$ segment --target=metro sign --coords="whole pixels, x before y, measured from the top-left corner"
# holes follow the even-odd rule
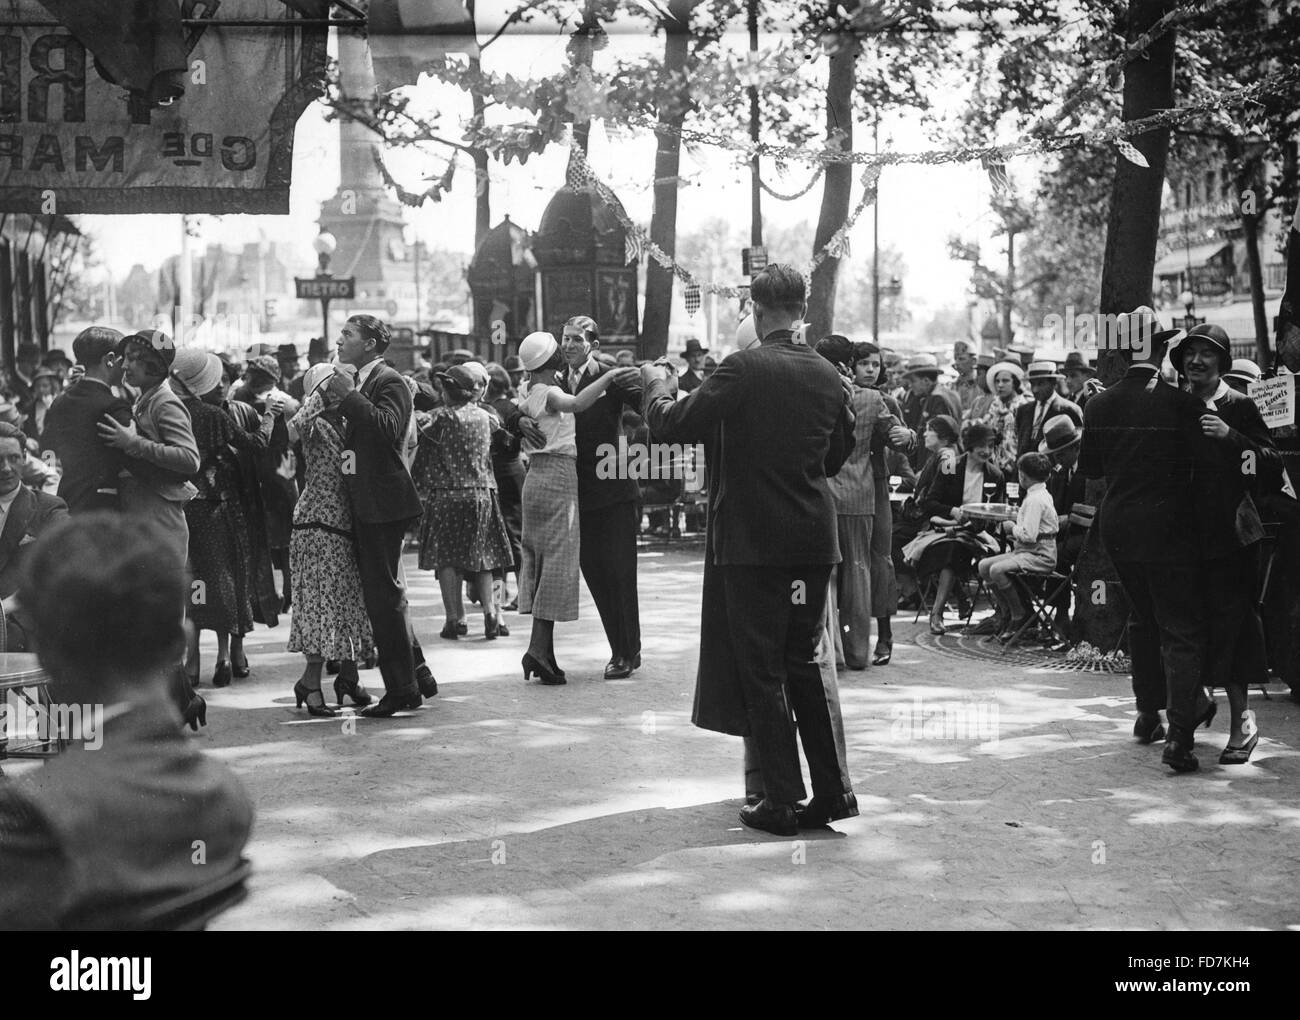
[[[296,296],[300,299],[331,299],[352,300],[355,296],[355,277],[342,278],[324,277],[315,277],[311,278],[295,278]]]

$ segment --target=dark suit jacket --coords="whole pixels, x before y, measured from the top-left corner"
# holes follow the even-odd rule
[[[1192,562],[1201,558],[1196,505],[1199,491],[1195,483],[1197,460],[1206,458],[1207,450],[1198,419],[1207,411],[1204,404],[1189,394],[1158,380],[1152,386],[1152,372],[1135,366],[1120,381],[1090,399],[1086,407],[1079,468],[1089,478],[1106,478],[1109,484],[1096,521],[1102,543],[1113,560],[1123,562]]]
[[[917,483],[917,503],[924,516],[927,528],[930,516],[951,518],[953,510],[965,502],[963,493],[966,470],[969,454],[963,454],[957,459],[954,470],[950,473],[939,470],[940,461],[932,458]],[[990,462],[983,465],[984,484],[994,484],[996,488],[989,502],[1004,502],[1006,498],[1006,487],[1003,473]]]
[[[809,347],[791,342],[792,333],[778,330],[756,347],[730,355],[702,385],[678,403],[659,380],[646,391],[644,415],[657,442],[708,443],[718,429],[716,456],[710,447],[708,466],[710,493],[707,528],[709,556],[721,565],[813,565],[839,563],[836,508],[826,478],[837,471],[854,447],[853,416],[837,371]]]
[[[1041,438],[1033,439],[1034,422],[1039,406],[1037,400],[1031,400],[1017,409],[1015,419],[1017,442],[1017,458],[1027,452],[1037,452]],[[1078,405],[1058,394],[1053,394],[1047,403],[1047,410],[1043,418],[1044,424],[1052,418],[1064,414],[1071,418],[1077,428],[1083,425],[1083,415]]]
[[[252,825],[252,803],[229,767],[205,756],[182,735],[179,717],[168,701],[138,706],[104,723],[102,746],[93,751],[74,746],[38,771],[0,786],[0,929],[101,929],[129,927],[141,911],[207,885],[237,867]],[[202,841],[203,863],[196,862],[195,841]]]
[[[407,426],[413,411],[410,391],[398,372],[381,363],[371,374],[362,387],[349,393],[338,405],[347,423],[344,439],[345,448],[355,454],[353,472],[343,472],[355,519],[363,523],[379,523],[409,520],[422,514],[422,506],[417,490],[401,455],[406,441]]]
[[[1062,522],[1062,532],[1064,532],[1064,522],[1075,503],[1086,503],[1086,476],[1076,462],[1072,474],[1067,478],[1066,470],[1056,465],[1047,481],[1047,489],[1053,500],[1054,506]]]
[[[638,497],[637,482],[630,478],[597,478],[598,451],[605,443],[617,449],[618,439],[622,435],[621,418],[625,406],[640,413],[642,401],[641,386],[638,382],[630,386],[611,385],[593,406],[575,415],[576,463],[580,512],[599,509],[619,503],[634,502]],[[585,389],[610,368],[592,359],[578,384],[578,391]],[[567,369],[562,379],[567,382]]]
[[[42,442],[43,450],[52,451],[61,466],[62,473],[58,493],[73,514],[98,509],[115,509],[118,504],[116,494],[119,473],[124,463],[124,453],[104,443],[96,429],[103,414],[110,414],[122,424],[128,423],[133,415],[130,403],[99,382],[82,379],[58,396],[47,411]],[[112,493],[96,493],[102,489],[112,489]]]
[[[67,517],[69,510],[63,499],[33,490],[21,484],[0,532],[0,598],[7,598],[18,590],[21,577],[21,565],[26,546],[34,542],[45,528]]]

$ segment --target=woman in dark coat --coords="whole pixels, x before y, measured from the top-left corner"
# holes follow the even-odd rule
[[[1216,609],[1209,616],[1207,686],[1225,688],[1230,705],[1231,731],[1219,764],[1246,764],[1260,738],[1253,713],[1247,709],[1248,686],[1266,684],[1268,677],[1263,628],[1256,602],[1260,583],[1262,526],[1254,500],[1261,474],[1269,474],[1282,459],[1252,398],[1233,391],[1221,378],[1231,365],[1230,339],[1222,327],[1206,324],[1195,327],[1169,355],[1174,367],[1187,379],[1189,391],[1207,405],[1200,422],[1203,433],[1211,439],[1211,463],[1197,468],[1208,476],[1197,495],[1204,533],[1199,537],[1207,552],[1203,582],[1206,591],[1212,593]]]
[[[935,452],[918,479],[912,520],[895,537],[896,567],[902,558],[906,569],[914,569],[919,583],[938,573],[930,615],[931,634],[944,634],[943,612],[959,578],[970,575],[973,558],[997,552],[997,545],[975,530],[964,528],[929,531],[933,537],[921,554],[908,561],[902,556],[902,547],[931,528],[930,521],[933,516],[961,523],[960,507],[968,502],[1005,501],[1006,488],[1002,473],[992,462],[998,438],[990,427],[980,424],[969,425],[964,436],[969,452],[960,453],[954,418],[939,415],[927,425],[926,441]]]
[[[277,401],[269,401],[255,432],[244,429],[222,408],[222,364],[216,356],[189,347],[178,350],[172,366],[172,380],[188,411],[200,457],[200,469],[190,480],[199,493],[184,506],[189,532],[189,564],[195,582],[187,612],[193,626],[187,636],[186,668],[192,683],[197,684],[200,671],[199,640],[202,629],[213,630],[217,633],[218,659],[212,681],[215,687],[228,686],[233,676],[230,648],[232,637],[241,640],[253,627],[253,604],[249,528],[240,500],[238,470],[231,447],[247,451],[265,450],[281,407]]]

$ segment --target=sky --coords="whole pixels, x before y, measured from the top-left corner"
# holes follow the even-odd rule
[[[946,239],[955,232],[999,252],[1005,249],[990,233],[988,178],[978,164],[886,167],[880,180],[880,243],[900,249],[908,269],[903,293],[918,325],[929,319],[929,310],[965,305],[970,266],[947,258]],[[290,268],[306,276],[315,270],[310,246],[321,202],[338,187],[338,127],[325,122],[319,103],[306,110],[297,126],[290,214],[286,216],[199,216],[197,251],[209,242],[235,246],[263,239],[293,245],[301,264]],[[682,175],[692,181],[679,191],[678,224],[683,231],[706,217],[725,216],[747,228],[750,212],[749,179],[729,152],[697,147],[683,151]],[[180,216],[83,217],[113,275],[120,280],[137,261],[150,270],[180,249]],[[568,150],[553,146],[523,166],[491,163],[493,224],[506,215],[529,230],[535,228],[550,197],[563,183]],[[598,125],[593,130],[589,158],[594,168],[615,190],[633,219],[649,227],[655,139],[649,132],[635,132],[612,142]],[[474,232],[474,174],[468,159],[462,159],[452,191],[439,203],[406,212],[412,233],[431,247],[471,252]],[[556,72],[564,65],[567,36],[553,26],[544,32],[535,26],[518,35],[508,34],[484,51],[484,69],[529,78]],[[422,191],[444,165],[445,148],[430,145],[427,153],[386,153],[385,160],[394,176],[407,190]],[[471,109],[468,95],[424,76],[414,90],[415,102],[442,110],[449,136]],[[819,184],[801,199],[784,203],[764,194],[762,215],[770,224],[816,223],[822,190]],[[934,147],[942,142],[927,135],[917,118],[884,118],[880,133],[882,149],[916,150]],[[614,56],[661,50],[662,41],[641,30],[612,31],[608,48],[597,54],[597,68]],[[794,163],[784,179],[764,160],[764,179],[777,191],[796,192],[807,183],[813,167]],[[873,213],[867,208],[851,235],[851,261],[870,263]],[[482,39],[492,27],[509,3],[480,3]],[[1032,160],[1019,160],[1008,169],[1016,183],[1030,183],[1037,168]],[[871,111],[856,109],[855,149],[867,150],[872,136],[860,119]],[[742,284],[737,251],[732,277],[718,282]],[[746,44],[742,33],[729,41],[742,50]],[[962,97],[954,92],[948,106],[955,111]],[[852,206],[859,196],[856,174]],[[776,41],[764,36],[761,47]]]

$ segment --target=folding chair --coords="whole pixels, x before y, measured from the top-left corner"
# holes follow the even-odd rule
[[[1077,558],[1068,575],[1055,570],[1047,574],[1017,572],[1010,575],[1013,584],[1029,609],[1026,620],[1003,646],[1004,652],[1014,646],[1032,625],[1037,632],[1054,635],[1057,610],[1056,602],[1062,594],[1072,589],[1078,568]],[[1075,532],[1089,530],[1095,519],[1096,507],[1076,502],[1072,507],[1066,523],[1066,540],[1072,538]]]

